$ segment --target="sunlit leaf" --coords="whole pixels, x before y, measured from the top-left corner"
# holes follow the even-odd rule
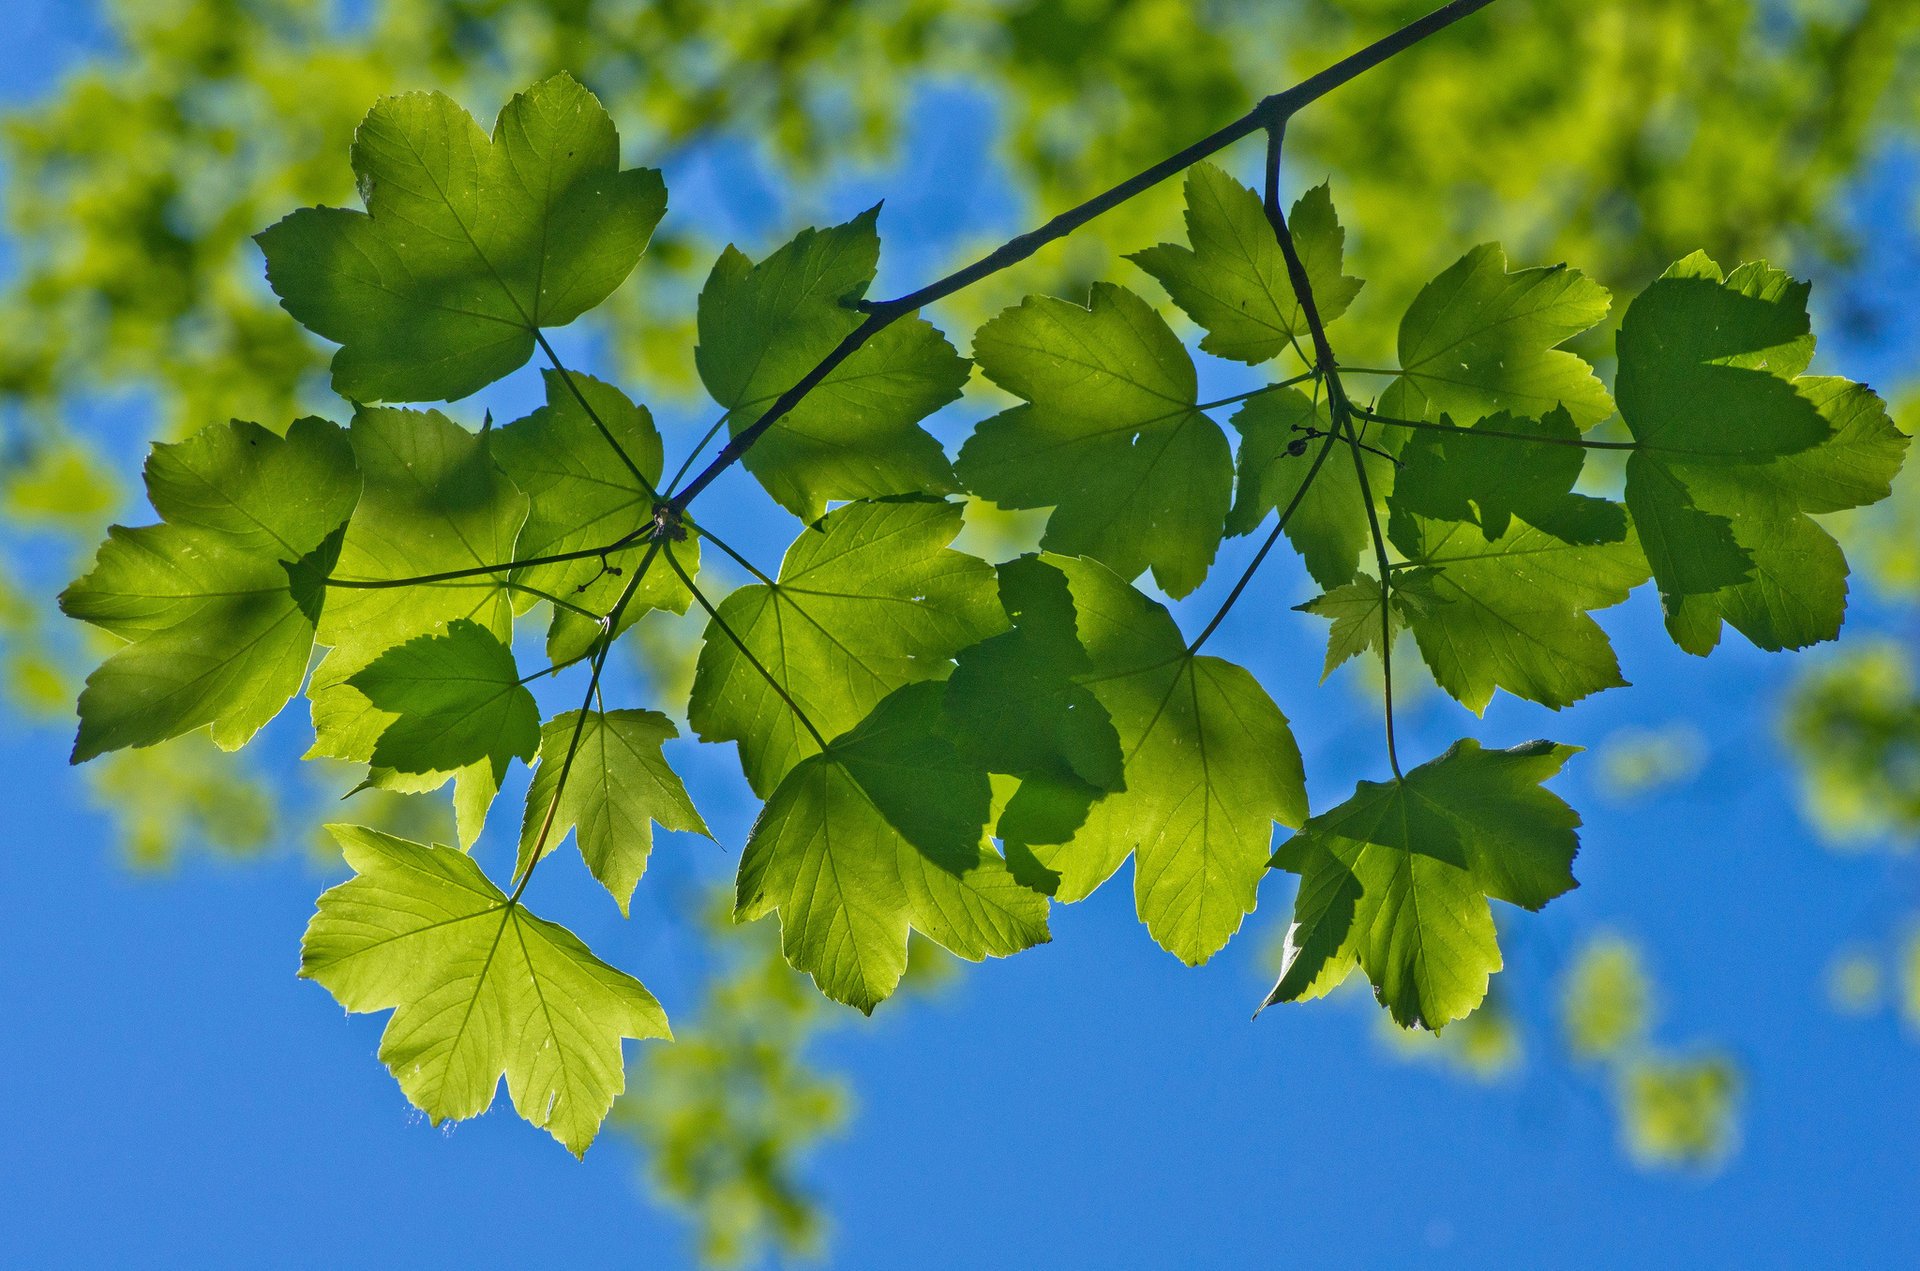
[[[449,848],[417,844],[359,826],[332,826],[355,877],[323,893],[302,942],[301,975],[325,986],[350,1012],[394,1010],[381,1039],[380,1054],[409,1100],[434,1122],[470,1118],[486,1111],[504,1074],[516,1112],[583,1156],[624,1084],[621,1038],[667,1038],[667,1016],[641,983],[597,959],[569,930],[536,917],[500,891],[468,856]]]
[[[565,325],[603,301],[632,272],[667,204],[659,172],[618,167],[618,138],[611,120],[593,95],[563,72],[516,96],[501,111],[491,138],[453,101],[441,93],[410,93],[381,99],[356,132],[351,159],[366,212],[326,207],[301,209],[258,236],[271,283],[287,311],[316,333],[342,346],[333,361],[335,391],[355,401],[425,401],[461,398],[515,370],[532,355],[540,328]]]

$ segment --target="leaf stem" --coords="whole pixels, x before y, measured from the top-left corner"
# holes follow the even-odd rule
[[[758,568],[746,557],[704,527],[690,521],[685,523],[690,530],[720,549],[723,553],[747,571],[759,582],[770,587],[777,585],[774,579]]]
[[[651,540],[646,553],[606,618],[607,632],[593,655],[590,675],[584,699],[576,720],[555,786],[527,864],[508,900],[509,905],[517,904],[536,868],[545,855],[545,846],[553,825],[559,801],[566,787],[583,733],[587,713],[598,695],[601,678],[613,643],[612,633],[618,630],[619,619],[666,541],[657,537]]]
[[[1304,499],[1309,487],[1321,469],[1339,438],[1333,432],[1327,432],[1325,442],[1316,454],[1309,469],[1285,509],[1280,512],[1278,521],[1235,585],[1198,636],[1188,645],[1188,655],[1197,654],[1202,646],[1218,627],[1249,584],[1278,540],[1292,515]]]
[[[1381,415],[1367,408],[1355,406],[1352,411],[1368,421],[1395,427],[1450,433],[1472,437],[1493,438],[1595,450],[1631,451],[1641,448],[1637,442],[1617,442],[1593,441],[1582,438],[1563,438],[1539,436],[1485,428],[1476,425],[1469,427],[1454,424],[1412,420]]]
[[[1385,730],[1389,762],[1396,779],[1403,779],[1397,748],[1391,665],[1392,636],[1390,563],[1366,469],[1365,446],[1352,423],[1354,412],[1339,377],[1338,368],[1312,290],[1311,283],[1282,211],[1279,195],[1279,177],[1285,125],[1283,120],[1268,128],[1266,179],[1263,205],[1283,255],[1324,375],[1329,395],[1330,435],[1344,433],[1349,446],[1379,570],[1383,635],[1381,653]]]
[[[680,565],[668,546],[666,553],[668,562],[712,621],[782,700],[823,751],[829,747],[827,741],[792,697],[787,689],[764,665],[725,620]]]
[[[1264,385],[1255,389],[1213,401],[1196,404],[1193,409],[1203,411],[1238,403],[1302,383],[1315,378],[1317,372],[1311,369],[1306,372],[1280,381]]]
[[[534,333],[537,341],[562,379],[571,394],[608,444],[642,487],[649,498],[658,499],[658,493],[654,483],[646,477],[636,462],[615,437],[576,384],[571,373],[562,362],[542,331],[536,326]]]

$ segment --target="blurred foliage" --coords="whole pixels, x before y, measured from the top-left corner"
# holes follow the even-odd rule
[[[127,412],[164,437],[231,416],[278,425],[317,403],[325,357],[271,301],[250,236],[296,205],[352,200],[342,153],[369,100],[397,89],[440,88],[473,105],[566,67],[604,96],[636,160],[696,172],[725,158],[762,173],[780,231],[816,215],[836,180],[897,158],[919,87],[960,82],[993,117],[1006,184],[1024,221],[1081,199],[1235,116],[1251,102],[1431,7],[1427,0],[805,0],[116,0],[106,6],[111,46],[0,130],[11,270],[0,289],[0,496],[0,637],[6,693],[29,714],[66,709],[84,651],[54,644],[43,627],[50,562],[75,555],[126,498],[124,478],[103,461]],[[1473,243],[1499,237],[1523,263],[1570,258],[1613,287],[1642,284],[1662,263],[1698,246],[1725,260],[1766,255],[1850,263],[1862,252],[1840,198],[1878,146],[1920,123],[1920,7],[1909,0],[1537,0],[1496,6],[1435,44],[1349,86],[1293,126],[1291,173],[1305,185],[1331,175],[1371,283],[1345,322],[1355,359],[1385,355],[1396,316],[1416,284]],[[692,1212],[713,1255],[802,1246],[817,1224],[791,1156],[836,1122],[841,1097],[793,1056],[820,1023],[756,956],[719,975],[702,1019],[636,1083],[656,1105],[621,1115],[651,1145],[658,1186]],[[196,738],[115,758],[95,788],[135,859],[161,865],[191,843],[242,856],[274,841],[275,801],[309,795]],[[1912,675],[1872,648],[1824,669],[1794,708],[1823,804],[1914,813]],[[692,388],[691,298],[717,245],[670,214],[638,279],[616,295],[603,336],[610,368],[658,397]],[[1178,235],[1175,193],[1140,199],[951,305],[955,326],[982,317],[1026,291],[1071,291],[1099,273],[1125,276],[1114,253]],[[1651,1058],[1620,1069],[1637,1153],[1697,1159],[1724,1129],[1736,1088],[1723,1069]],[[1920,592],[1920,473],[1910,472],[1895,510],[1855,526],[1877,587]],[[1506,1071],[1522,1052],[1505,1009],[1438,1042],[1471,1072]],[[684,688],[694,625],[642,624],[635,652],[660,686]],[[1617,761],[1625,786],[1674,771],[1678,755],[1660,738]],[[803,1135],[776,1143],[754,1135],[764,1111],[793,1103]],[[411,824],[445,809],[404,800],[371,813]]]
[[[1651,1167],[1711,1168],[1732,1152],[1737,1138],[1736,1115],[1741,1082],[1737,1068],[1724,1057],[1711,1056],[1638,1059],[1627,1065],[1620,1078],[1623,1132],[1627,1149],[1636,1161]]]
[[[1599,779],[1606,794],[1619,801],[1643,797],[1690,782],[1700,774],[1706,760],[1706,742],[1697,729],[1682,721],[1658,727],[1624,727],[1610,734],[1598,748]]]
[[[1920,834],[1920,688],[1911,647],[1882,639],[1842,648],[1801,676],[1790,697],[1782,720],[1788,741],[1798,755],[1804,806],[1825,836],[1838,843],[1854,845],[1883,840],[1911,847]]]
[[[1731,1058],[1710,1052],[1679,1054],[1652,1042],[1658,1015],[1656,994],[1638,945],[1617,933],[1601,932],[1589,938],[1568,969],[1562,987],[1562,1028],[1567,1048],[1576,1059],[1599,1066],[1610,1082],[1624,1143],[1631,1157],[1646,1167],[1709,1169],[1731,1154],[1736,1144],[1740,1070]]]
[[[1396,1057],[1412,1062],[1433,1062],[1478,1081],[1494,1082],[1517,1074],[1527,1059],[1522,1032],[1503,987],[1493,985],[1482,1005],[1471,1014],[1450,1024],[1443,1033],[1399,1028],[1385,1012],[1374,1012],[1376,1031],[1383,1045]]]
[[[122,851],[131,865],[144,871],[167,867],[178,859],[183,849],[205,847],[222,856],[239,859],[256,856],[272,844],[276,826],[275,800],[266,779],[218,749],[204,733],[195,733],[158,747],[117,752],[107,757],[91,779],[94,803],[118,816]]]
[[[772,924],[732,925],[729,904],[712,905],[704,926],[726,961],[707,986],[696,1018],[678,1028],[673,1045],[643,1048],[628,1093],[615,1106],[610,1125],[644,1145],[653,1190],[689,1217],[703,1261],[735,1266],[772,1252],[818,1253],[823,1233],[817,1202],[799,1177],[796,1156],[840,1127],[848,1116],[851,1095],[844,1082],[811,1068],[807,1052],[814,1036],[847,1016],[783,960]]]
[[[1575,1058],[1590,1062],[1613,1060],[1643,1043],[1652,1023],[1651,989],[1637,946],[1619,936],[1607,934],[1594,937],[1569,969],[1563,989],[1564,1030],[1568,1046]]]
[[[772,1254],[818,1256],[826,1233],[819,1203],[802,1178],[804,1158],[850,1119],[854,1100],[846,1081],[813,1068],[809,1053],[822,1033],[842,1027],[875,1025],[827,1000],[782,957],[774,924],[733,924],[731,894],[726,892],[707,904],[702,926],[719,963],[710,976],[696,1017],[677,1027],[673,1045],[642,1048],[626,1094],[616,1104],[609,1125],[644,1148],[653,1192],[688,1216],[701,1260],[712,1265],[738,1266]],[[915,937],[901,990],[922,996],[950,980],[957,963],[936,945]]]

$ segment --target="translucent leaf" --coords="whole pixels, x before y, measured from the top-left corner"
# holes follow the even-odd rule
[[[666,207],[666,190],[657,170],[618,168],[618,134],[594,95],[562,72],[513,98],[500,113],[491,140],[457,104],[441,93],[410,93],[381,99],[356,132],[351,158],[366,212],[324,207],[300,209],[258,236],[270,283],[288,312],[314,332],[342,346],[333,360],[333,386],[342,396],[361,402],[450,400],[463,397],[515,370],[533,354],[539,329],[564,325],[602,302],[633,271]]]
[[[1081,825],[1094,799],[1123,787],[1121,747],[1110,716],[1091,691],[1077,681],[1093,674],[1093,664],[1079,641],[1076,612],[1065,575],[1036,557],[1024,556],[998,567],[1000,597],[1013,628],[960,652],[946,690],[945,703],[960,751],[986,771],[1020,777],[1020,786],[999,818],[999,835],[1023,843],[1064,841]]]
[[[468,619],[455,619],[443,633],[419,637],[387,651],[349,678],[347,683],[366,696],[374,709],[394,715],[375,742],[371,763],[406,775],[455,771],[484,761],[490,766],[493,785],[498,786],[513,756],[531,763],[540,741],[539,710],[531,693],[522,682],[512,654],[489,630]]]
[[[642,532],[651,525],[663,463],[662,442],[649,412],[615,387],[586,375],[545,372],[547,405],[491,433],[492,453],[501,469],[529,497],[528,517],[516,541],[515,558],[530,559],[578,553],[577,559],[527,566],[510,576],[524,590],[514,599],[522,613],[538,601],[536,591],[603,616],[610,612],[648,551]],[[683,614],[693,599],[676,573],[656,559],[620,617],[623,631],[652,607]],[[548,657],[557,663],[584,657],[605,632],[602,626],[585,615],[556,604],[547,642]],[[693,536],[676,546],[676,557],[689,574],[698,573],[699,541]],[[602,554],[594,550],[630,538],[623,548]]]
[[[555,849],[571,828],[590,871],[611,893],[625,916],[635,886],[644,872],[652,844],[652,826],[711,835],[678,777],[661,753],[664,742],[678,736],[672,721],[656,711],[630,709],[609,711],[566,712],[547,722],[540,735],[540,763],[527,795],[516,873],[529,866],[537,847],[541,856]],[[563,788],[559,779],[577,728],[580,736]]]
[[[1673,266],[1633,301],[1621,325],[1617,384],[1623,417],[1639,446],[1628,462],[1626,495],[1662,596],[1668,630],[1682,649],[1704,655],[1718,643],[1723,619],[1764,649],[1796,648],[1837,636],[1846,606],[1846,563],[1837,542],[1807,515],[1861,506],[1888,496],[1909,439],[1892,425],[1879,398],[1864,386],[1835,378],[1802,376],[1814,349],[1806,306],[1808,286],[1762,264],[1743,265],[1728,276],[1700,252]]]
[[[828,739],[852,729],[883,698],[904,684],[945,677],[953,654],[1006,627],[995,593],[993,569],[985,561],[947,548],[961,528],[961,506],[935,500],[909,499],[849,504],[803,532],[788,551],[776,581],[739,588],[718,606],[719,619],[706,632],[689,705],[689,723],[704,741],[738,740],[742,765],[754,790],[765,797],[793,765],[819,747],[786,701],[720,627],[723,622],[821,733]]]
[[[505,571],[481,568],[512,561],[515,539],[526,517],[527,499],[491,460],[489,433],[470,433],[440,413],[362,407],[349,434],[365,485],[345,535],[318,635],[331,649],[314,672],[309,688],[316,737],[309,754],[367,763],[393,714],[379,709],[347,681],[387,649],[468,618],[510,646],[513,612]],[[376,766],[368,781],[384,788],[414,792],[437,788],[456,774],[461,780],[455,797],[463,843],[476,838],[495,790],[491,764],[478,762],[456,773],[401,774]],[[340,582],[388,582],[434,576],[436,581],[398,586],[353,587]]]
[[[975,338],[974,355],[989,378],[1029,402],[981,423],[961,451],[957,469],[971,491],[1006,508],[1053,507],[1042,542],[1050,551],[1093,556],[1130,580],[1150,567],[1158,584],[1171,595],[1183,597],[1202,582],[1218,548],[1231,493],[1232,457],[1221,429],[1197,409],[1195,371],[1188,353],[1157,313],[1134,293],[1109,283],[1096,283],[1087,308],[1051,297],[1031,297],[982,326]]]
[[[1308,328],[1274,231],[1267,219],[1259,196],[1209,162],[1191,167],[1185,181],[1186,223],[1191,249],[1167,243],[1131,254],[1129,258],[1159,281],[1180,308],[1207,331],[1199,347],[1216,356],[1252,363],[1267,361],[1295,341],[1306,342]],[[1287,225],[1307,274],[1320,318],[1328,324],[1345,312],[1362,286],[1360,280],[1342,274],[1345,233],[1338,221],[1326,184],[1309,189],[1293,206]]]
[[[241,746],[297,693],[311,654],[324,596],[321,584],[341,547],[341,530],[361,487],[346,438],[338,427],[319,419],[301,419],[282,438],[251,422],[211,425],[182,443],[156,445],[146,467],[148,490],[163,523],[135,529],[113,526],[90,572],[61,594],[62,610],[130,641],[91,674],[79,702],[80,725],[73,752],[76,764],[108,750],[150,745],[210,724],[213,739],[227,750]]]
[[[1307,804],[1299,752],[1285,718],[1249,672],[1219,658],[1191,655],[1169,613],[1096,561],[1048,556],[1041,560],[1067,578],[1090,670],[1081,681],[1111,717],[1125,759],[1124,788],[1093,803],[1084,821],[1063,844],[1022,843],[1004,818],[1000,829],[1016,869],[1036,868],[1059,901],[1084,899],[1133,855],[1136,909],[1157,942],[1189,964],[1202,963],[1224,946],[1253,907],[1270,852],[1273,822],[1297,825],[1306,818]]]
[[[1431,421],[1443,414],[1466,424],[1503,411],[1534,418],[1563,407],[1580,429],[1589,427],[1613,413],[1613,402],[1586,362],[1556,346],[1604,321],[1610,309],[1610,292],[1565,265],[1508,271],[1505,252],[1495,243],[1475,248],[1422,289],[1402,320],[1397,343],[1402,374],[1381,399],[1384,414]]]
[[[958,397],[969,375],[968,365],[934,326],[915,316],[891,322],[835,368],[746,452],[743,461],[775,500],[806,521],[816,520],[830,502],[908,493],[947,494],[959,488],[942,448],[917,422]],[[700,294],[696,361],[709,392],[724,409],[733,435],[751,427],[777,398],[815,368],[864,319],[849,303],[863,297],[876,272],[879,250],[875,208],[840,226],[805,231],[757,265],[731,246],[721,255]]]
[[[1330,430],[1331,419],[1328,407],[1293,388],[1269,391],[1248,401],[1230,420],[1241,435],[1237,464],[1237,493],[1225,527],[1235,535],[1251,532],[1269,512],[1285,510],[1294,500],[1313,465],[1313,453],[1324,442],[1314,441],[1303,454],[1291,451],[1305,429]],[[1327,456],[1287,521],[1284,533],[1303,558],[1310,575],[1325,588],[1337,588],[1353,579],[1362,554],[1371,551],[1371,531],[1365,502],[1349,449],[1342,446]],[[1394,461],[1369,450],[1360,453],[1368,474],[1367,488],[1377,502],[1384,500],[1395,484]]]
[[[851,731],[832,739],[827,749],[802,760],[781,779],[749,836],[739,872],[736,917],[752,920],[779,911],[783,949],[792,965],[809,973],[826,995],[867,1012],[891,993],[907,966],[910,928],[968,960],[1004,956],[1048,940],[1045,897],[1018,883],[986,839],[991,796],[987,774],[964,760],[944,733],[940,685],[918,683],[893,692]]]
[[[1502,967],[1488,898],[1535,910],[1576,885],[1570,869],[1578,847],[1578,815],[1539,784],[1555,775],[1577,748],[1540,741],[1491,752],[1465,738],[1440,757],[1388,783],[1362,782],[1348,802],[1311,820],[1273,856],[1274,865],[1301,875],[1279,979],[1263,1005],[1319,997],[1340,983],[1357,962],[1399,1024],[1437,1029],[1473,1010],[1486,995],[1489,976]]]
[[[624,1083],[621,1038],[668,1038],[668,1022],[658,1003],[638,981],[597,959],[570,931],[535,916],[500,892],[469,857],[449,848],[417,844],[363,827],[331,826],[355,877],[323,893],[303,939],[300,975],[320,982],[350,1012],[394,1011],[381,1038],[380,1054],[410,1101],[435,1123],[476,1117],[490,1106],[502,1074],[519,1115],[549,1132],[577,1156],[584,1155]]]

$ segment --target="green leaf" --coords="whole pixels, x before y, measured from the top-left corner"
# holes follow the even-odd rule
[[[1356,580],[1333,589],[1294,608],[1328,619],[1332,623],[1322,682],[1341,664],[1370,650],[1378,653],[1383,651],[1387,634],[1380,612],[1384,592],[1378,580],[1362,571]],[[1391,575],[1391,589],[1389,594],[1393,636],[1406,626],[1410,614],[1420,612],[1432,603],[1431,570],[1400,570]],[[1416,578],[1423,584],[1410,596],[1408,583]]]
[[[1618,503],[1571,493],[1585,463],[1579,430],[1565,410],[1557,408],[1538,420],[1499,413],[1453,431],[1421,431],[1407,438],[1398,455],[1402,466],[1394,485],[1392,505],[1425,518],[1473,523],[1491,540],[1504,536],[1514,515],[1570,544],[1620,542],[1626,531],[1625,513]]]
[[[611,120],[594,95],[562,72],[513,98],[500,113],[491,141],[459,105],[440,93],[409,93],[380,100],[356,132],[350,159],[367,212],[325,207],[300,209],[258,236],[271,284],[287,311],[312,331],[342,346],[333,360],[333,388],[354,401],[423,401],[461,398],[515,370],[532,355],[540,328],[565,325],[605,300],[635,267],[666,207],[666,190],[657,170],[618,168],[618,138]]]
[[[1383,414],[1420,420],[1436,419],[1442,414],[1469,423],[1502,411],[1537,419],[1560,406],[1582,430],[1611,415],[1614,404],[1585,361],[1555,347],[1606,319],[1612,298],[1606,289],[1564,265],[1507,272],[1505,252],[1495,243],[1474,248],[1423,288],[1401,321],[1398,346],[1401,374],[1381,400]]]
[[[512,654],[489,630],[468,619],[455,619],[442,634],[424,635],[387,651],[346,681],[377,709],[394,715],[373,746],[372,764],[400,773],[423,774],[458,770],[485,760],[497,788],[513,756],[531,763],[540,741],[539,710],[531,693],[523,684]]]
[[[481,569],[513,560],[515,539],[527,513],[527,499],[490,459],[490,433],[471,433],[438,412],[362,407],[349,434],[365,485],[340,550],[335,580],[373,582],[476,571],[430,583],[372,588],[330,585],[318,635],[321,643],[332,646],[308,684],[316,736],[308,755],[370,762],[376,742],[395,716],[376,707],[348,680],[386,650],[468,618],[511,647],[513,609],[504,571]],[[457,774],[461,782],[455,798],[463,844],[476,839],[495,790],[491,763],[481,761],[455,773],[403,774],[376,767],[368,778],[374,786],[405,791],[433,790]]]
[[[689,705],[689,723],[703,741],[738,740],[742,766],[754,791],[765,797],[790,768],[820,748],[790,706],[720,627],[724,623],[822,735],[830,738],[852,729],[883,698],[902,685],[946,676],[954,653],[1005,628],[991,565],[946,547],[961,530],[961,506],[936,500],[906,499],[850,504],[827,515],[794,540],[775,582],[741,587],[718,605],[719,621],[707,627]]]
[[[678,736],[672,721],[656,711],[631,709],[610,711],[566,712],[548,721],[540,735],[540,763],[529,790],[521,832],[516,874],[528,867],[535,857],[552,851],[572,827],[587,867],[613,896],[624,916],[653,844],[651,826],[712,836],[662,752],[664,742]],[[566,759],[577,727],[580,737],[569,768]]]
[[[1601,689],[1626,685],[1608,637],[1587,612],[1619,604],[1648,577],[1648,566],[1637,541],[1615,505],[1603,504],[1624,536],[1614,543],[1570,544],[1515,518],[1507,522],[1505,533],[1491,541],[1469,523],[1426,519],[1396,506],[1388,528],[1393,544],[1413,565],[1431,570],[1424,584],[1433,602],[1404,616],[1437,683],[1478,715],[1484,712],[1495,686],[1557,710]]]
[[[1191,249],[1167,243],[1130,254],[1129,258],[1158,280],[1180,308],[1207,331],[1199,346],[1209,354],[1250,363],[1264,362],[1309,333],[1273,228],[1266,219],[1260,197],[1209,162],[1190,168],[1185,183],[1186,223]],[[1335,213],[1327,184],[1308,189],[1293,206],[1287,225],[1307,274],[1320,318],[1328,324],[1345,312],[1363,283],[1342,273],[1345,233]]]
[[[959,488],[942,448],[917,422],[960,396],[970,368],[934,326],[913,316],[891,322],[841,363],[748,449],[742,461],[778,503],[810,523],[821,515],[829,502],[908,493],[947,494]],[[822,230],[808,229],[758,264],[730,246],[718,259],[699,298],[697,366],[710,393],[727,411],[728,428],[735,436],[754,425],[779,396],[800,381],[864,320],[850,303],[863,297],[878,267],[877,206],[849,222]]]
[[[910,928],[967,960],[1004,956],[1048,940],[1045,897],[1020,885],[985,838],[991,798],[987,774],[963,759],[944,733],[940,684],[915,684],[893,692],[852,730],[832,739],[826,750],[803,759],[781,779],[749,835],[738,875],[736,918],[749,921],[779,911],[783,951],[794,966],[811,974],[824,994],[867,1012],[890,994],[906,968]]]
[[[1001,826],[1012,859],[1015,849],[1058,877],[1054,894],[1062,902],[1085,898],[1133,854],[1136,909],[1156,941],[1189,964],[1202,963],[1227,942],[1253,907],[1270,851],[1273,821],[1297,826],[1307,815],[1307,802],[1299,753],[1285,717],[1247,670],[1217,658],[1190,654],[1170,614],[1108,569],[1089,559],[1042,557],[1067,578],[1090,671],[1081,681],[1110,715],[1124,758],[1125,789],[1098,800],[1067,843],[1054,845],[1021,842]]]
[[[610,612],[648,551],[642,532],[650,526],[662,470],[663,445],[650,413],[613,386],[582,375],[545,372],[547,405],[491,434],[492,452],[501,469],[529,498],[529,511],[514,550],[518,560],[581,553],[576,559],[529,566],[511,574],[512,582],[603,615]],[[691,602],[690,593],[664,562],[655,561],[622,613],[622,631],[653,607],[683,614]],[[583,615],[556,605],[546,644],[551,661],[571,661],[587,655],[604,634],[602,626]],[[699,552],[697,537],[676,546],[676,557],[690,575],[697,572]],[[522,613],[538,601],[534,592],[521,591],[514,603]],[[621,549],[601,555],[593,550],[624,539],[633,540]]]
[[[1236,499],[1225,525],[1230,534],[1252,532],[1269,511],[1282,511],[1292,504],[1313,465],[1313,455],[1324,442],[1315,439],[1304,454],[1291,454],[1288,447],[1303,437],[1299,429],[1331,430],[1329,407],[1292,388],[1281,388],[1249,400],[1231,420],[1241,435]],[[1348,449],[1340,445],[1323,463],[1283,529],[1290,543],[1302,554],[1309,574],[1326,589],[1338,588],[1354,578],[1360,556],[1372,549],[1371,529],[1360,484]],[[1384,456],[1363,450],[1361,457],[1368,472],[1368,488],[1376,501],[1383,501],[1395,485],[1395,464]]]
[[[1006,508],[1053,507],[1041,544],[1053,551],[1094,556],[1130,580],[1151,567],[1157,584],[1176,598],[1191,592],[1204,578],[1218,548],[1231,491],[1232,456],[1220,427],[1196,409],[1196,380],[1191,358],[1161,317],[1137,295],[1111,283],[1095,283],[1088,308],[1050,297],[1031,297],[980,327],[973,353],[990,379],[1029,402],[981,423],[961,451],[957,470],[972,491]]]
[[[1490,974],[1502,967],[1488,898],[1535,910],[1577,885],[1571,873],[1580,819],[1564,802],[1541,787],[1578,748],[1539,741],[1491,752],[1464,738],[1439,757],[1388,783],[1361,782],[1351,800],[1310,820],[1274,856],[1274,865],[1302,876],[1278,980],[1262,1006],[1320,996],[1340,984],[1357,961],[1399,1024],[1437,1029],[1473,1010],[1485,996]]]
[[[309,662],[323,598],[318,582],[330,569],[361,486],[346,439],[336,425],[311,417],[294,422],[284,439],[251,422],[211,425],[182,443],[156,445],[146,466],[147,490],[164,523],[135,529],[113,526],[90,572],[61,593],[62,611],[130,641],[93,672],[79,700],[80,724],[71,760],[77,764],[106,751],[153,744],[210,724],[213,740],[229,751],[243,744],[297,693]]]
[[[1120,741],[1106,710],[1078,678],[1092,675],[1093,666],[1078,638],[1076,613],[1065,575],[1034,556],[1024,556],[998,567],[1000,600],[1014,628],[959,652],[944,700],[960,752],[984,770],[1020,777],[1020,785],[998,821],[1000,835],[1026,844],[1065,841],[1081,825],[1093,800],[1124,786]]]
[[[359,826],[330,826],[356,876],[322,894],[302,943],[301,976],[322,983],[349,1012],[393,1010],[378,1052],[410,1101],[436,1123],[473,1117],[488,1109],[503,1073],[517,1112],[581,1157],[625,1083],[620,1039],[669,1038],[666,1015],[640,982],[597,959],[572,933],[508,899],[466,855],[448,848],[422,845]]]
[[[1861,506],[1888,496],[1909,440],[1892,425],[1879,398],[1861,384],[1802,374],[1813,354],[1805,284],[1762,264],[1742,265],[1729,276],[1700,252],[1674,265],[1633,301],[1618,337],[1620,410],[1639,447],[1628,461],[1626,495],[1661,592],[1668,630],[1684,650],[1704,655],[1718,643],[1723,619],[1763,649],[1797,648],[1837,636],[1846,604],[1846,562],[1835,541],[1807,515]]]

